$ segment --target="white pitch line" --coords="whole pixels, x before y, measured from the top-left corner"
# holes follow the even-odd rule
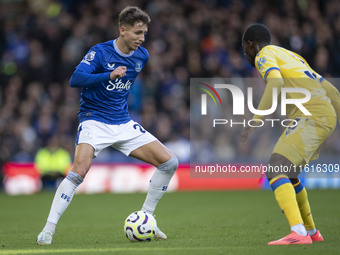
[[[127,251],[125,252],[132,251],[138,252],[149,251],[162,251],[169,250],[167,251],[184,250],[203,250],[207,249],[212,250],[224,248],[225,247],[162,247],[164,248],[158,247],[137,247],[135,248],[110,248],[94,249],[96,248],[90,249],[47,249],[49,250],[43,249],[31,249],[25,250],[21,249],[15,250],[8,250],[4,251],[4,250],[0,251],[0,255],[4,255],[27,254],[38,254],[61,253],[71,253],[92,252],[118,252],[118,251],[122,252]]]

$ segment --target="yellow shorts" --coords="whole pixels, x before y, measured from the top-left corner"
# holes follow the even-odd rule
[[[297,125],[295,127],[293,122],[290,123],[290,127],[287,127],[280,137],[273,150],[273,153],[277,153],[284,156],[291,161],[294,165],[298,166],[309,162],[319,157],[319,153],[320,147],[325,140],[329,137],[335,128],[337,119],[336,117],[299,117],[294,120],[297,121]]]

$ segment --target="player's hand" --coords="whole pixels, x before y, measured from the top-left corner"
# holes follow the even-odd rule
[[[113,80],[115,79],[124,77],[126,74],[127,68],[124,66],[120,66],[118,67],[110,73],[110,79]]]
[[[245,144],[247,140],[249,135],[253,132],[254,128],[254,127],[247,126],[244,130],[241,138],[241,144]]]

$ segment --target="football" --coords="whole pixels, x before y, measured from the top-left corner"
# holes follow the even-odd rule
[[[126,236],[130,241],[135,242],[140,241],[138,242],[147,241],[151,241],[151,239],[154,235],[155,230],[156,226],[156,221],[154,217],[149,213],[141,211],[137,211],[132,213],[126,218],[124,225],[124,231]]]

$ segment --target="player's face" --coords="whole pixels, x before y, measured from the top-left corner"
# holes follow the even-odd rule
[[[244,51],[244,55],[245,55],[249,63],[254,67],[255,67],[255,59],[257,52],[256,53],[256,48],[254,43],[249,41],[244,41],[243,39],[242,46]]]
[[[125,44],[127,47],[129,51],[131,51],[135,50],[144,42],[145,38],[145,34],[146,34],[148,30],[148,26],[145,24],[141,22],[137,22],[133,25],[135,26],[126,25],[121,27],[120,30],[121,35],[124,40]]]

